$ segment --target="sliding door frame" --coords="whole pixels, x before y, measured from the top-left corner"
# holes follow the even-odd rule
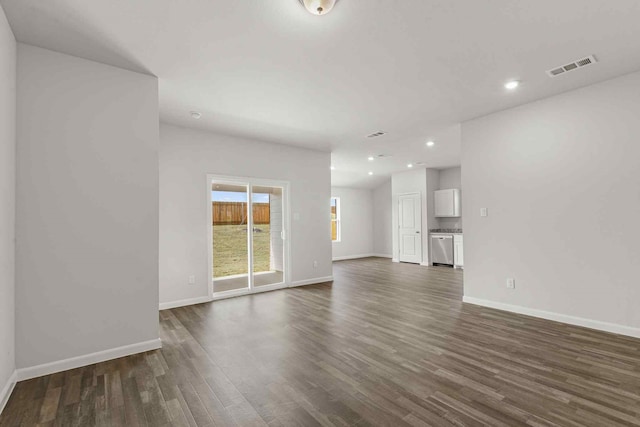
[[[208,295],[211,300],[216,300],[269,291],[289,287],[291,275],[290,231],[290,183],[286,181],[248,177],[241,177],[211,174],[207,174],[206,194],[207,206],[207,224],[206,228],[208,247],[207,251],[208,259]],[[213,243],[212,198],[212,182],[234,185],[247,186],[248,197],[247,206],[247,224],[248,276],[248,288],[218,292],[214,292],[213,263]],[[280,283],[255,287],[253,267],[254,263],[253,244],[253,205],[252,196],[254,186],[263,187],[277,187],[282,188],[283,217],[284,247],[284,256],[283,281]]]

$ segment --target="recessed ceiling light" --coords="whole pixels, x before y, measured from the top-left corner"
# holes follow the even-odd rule
[[[408,168],[412,168],[413,166],[414,165],[410,163],[408,164],[407,165]]]
[[[334,166],[330,166],[331,171],[332,170],[335,170],[335,167]]]
[[[324,15],[330,12],[336,4],[338,0],[300,0],[304,7],[311,13],[315,15]]]
[[[433,147],[435,144],[435,142],[431,140],[429,141],[427,141],[426,144],[428,147]]]
[[[190,114],[193,119],[200,119],[202,115],[200,112],[195,111],[191,111]]]
[[[373,173],[374,172],[370,171],[369,170],[368,175],[373,175]]]
[[[374,138],[379,137],[386,134],[385,133],[384,131],[380,131],[367,135],[367,138]]]
[[[374,159],[374,157],[373,156],[369,156],[367,159],[370,161],[373,161]]]
[[[514,80],[506,83],[505,83],[504,87],[509,90],[511,90],[516,89],[519,85],[519,81],[515,80]]]

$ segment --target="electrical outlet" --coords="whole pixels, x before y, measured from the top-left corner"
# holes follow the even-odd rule
[[[515,279],[513,278],[507,278],[507,282],[506,285],[508,289],[515,289]]]
[[[314,261],[313,264],[313,268],[317,268],[318,266],[318,261]]]
[[[195,275],[190,275],[188,278],[188,284],[190,285],[194,285],[196,283],[196,279]]]
[[[483,217],[487,217],[488,215],[488,209],[486,208],[481,208],[480,211],[480,216]]]

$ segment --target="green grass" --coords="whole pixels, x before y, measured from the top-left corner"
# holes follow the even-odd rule
[[[213,277],[221,277],[239,274],[246,274],[248,270],[247,239],[247,225],[213,225]],[[254,252],[254,272],[270,271],[270,225],[266,224],[264,225],[254,225],[255,230],[253,238]]]

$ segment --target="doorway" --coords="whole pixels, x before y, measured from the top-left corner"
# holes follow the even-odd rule
[[[422,263],[422,217],[421,198],[419,193],[399,194],[398,213],[399,261],[410,263]]]
[[[209,176],[207,182],[208,195],[210,250],[211,294],[214,299],[276,289],[287,286],[288,281],[288,242],[287,238],[288,204],[288,182],[243,178]]]

